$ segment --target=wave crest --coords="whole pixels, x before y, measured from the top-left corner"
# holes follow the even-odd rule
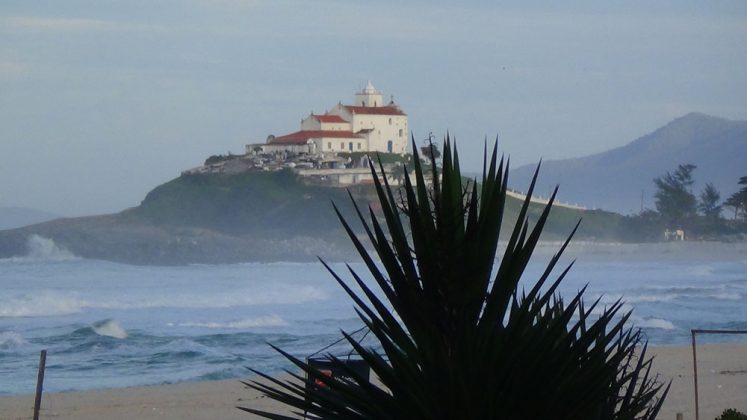
[[[0,350],[11,350],[22,346],[27,343],[19,333],[13,332],[0,332]]]
[[[191,322],[179,323],[178,326],[183,327],[197,327],[204,328],[227,329],[241,329],[265,327],[275,327],[286,326],[289,324],[283,319],[276,315],[269,315],[260,317],[224,322]]]
[[[26,294],[18,296],[11,296],[6,300],[0,300],[0,317],[24,317],[57,316],[75,314],[81,312],[85,303],[72,296],[49,291],[43,291],[35,294]]]
[[[644,319],[639,319],[635,321],[636,326],[643,328],[657,329],[668,330],[672,330],[676,328],[674,324],[670,321],[664,319],[654,318],[646,318]]]
[[[128,335],[126,331],[116,320],[110,319],[105,319],[94,323],[91,328],[98,335],[121,339],[127,338]]]

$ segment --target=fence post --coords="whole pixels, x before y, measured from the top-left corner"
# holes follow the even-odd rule
[[[42,350],[40,354],[40,358],[38,372],[36,392],[34,408],[33,420],[39,420],[39,413],[41,404],[44,376],[46,360],[47,350]]]

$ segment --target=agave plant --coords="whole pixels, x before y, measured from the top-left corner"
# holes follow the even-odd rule
[[[631,313],[621,313],[621,301],[602,308],[598,299],[585,306],[582,290],[566,301],[556,291],[572,264],[551,279],[552,273],[578,225],[528,291],[518,285],[552,208],[555,193],[531,228],[528,217],[529,199],[525,200],[500,258],[496,259],[506,201],[508,162],[498,158],[495,146],[488,162],[486,149],[481,182],[462,179],[458,156],[447,135],[443,149],[442,168],[437,167],[435,158],[431,158],[428,178],[414,146],[414,183],[405,170],[404,189],[396,191],[370,165],[383,215],[378,217],[369,207],[368,221],[359,207],[355,207],[375,254],[369,252],[336,207],[335,211],[380,291],[376,291],[348,265],[352,281],[362,290],[358,292],[326,263],[322,262],[353,301],[358,315],[376,339],[380,348],[366,347],[346,333],[342,333],[359,357],[366,362],[381,384],[373,384],[337,357],[327,354],[327,361],[346,374],[335,378],[276,347],[311,380],[323,386],[305,387],[303,376],[289,371],[292,379],[280,380],[255,371],[265,381],[252,381],[245,384],[313,418],[380,419],[654,419],[668,390],[651,372],[652,358],[647,359],[645,341],[639,331],[625,326]],[[294,418],[241,406],[246,411],[271,419]],[[537,176],[536,171],[527,196],[531,196]]]

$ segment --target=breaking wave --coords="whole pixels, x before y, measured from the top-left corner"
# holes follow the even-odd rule
[[[289,324],[283,319],[276,315],[269,315],[260,317],[244,319],[235,321],[221,322],[188,322],[176,324],[181,327],[197,327],[204,328],[227,329],[241,329],[265,327],[275,327],[286,326]]]
[[[57,316],[77,314],[89,309],[125,310],[163,308],[185,308],[196,309],[221,308],[273,304],[300,304],[308,302],[325,300],[329,297],[324,291],[312,286],[294,287],[277,287],[253,293],[247,292],[222,293],[210,296],[195,294],[187,294],[172,296],[156,296],[148,298],[136,296],[99,299],[92,296],[83,296],[79,293],[46,290],[35,293],[5,296],[0,295],[0,317],[32,317]]]
[[[94,323],[91,328],[98,335],[121,339],[127,338],[128,335],[126,331],[116,320],[110,319],[105,319]]]
[[[78,259],[74,254],[65,248],[57,245],[52,239],[43,237],[35,234],[29,237],[26,244],[28,253],[27,258],[37,261],[66,261]]]
[[[0,260],[0,261],[17,262],[58,262],[78,260],[81,259],[64,247],[58,245],[51,239],[35,234],[28,236],[26,243],[26,255],[8,258]]]
[[[676,328],[674,324],[670,321],[664,319],[654,318],[646,318],[644,319],[636,319],[634,322],[637,327],[644,328],[657,329],[668,330],[672,330]]]
[[[46,291],[33,294],[27,294],[11,297],[4,301],[0,299],[0,317],[27,317],[50,316],[67,315],[80,313],[85,306],[85,302],[70,296]]]
[[[11,350],[22,346],[28,343],[21,335],[15,332],[0,332],[0,350]]]

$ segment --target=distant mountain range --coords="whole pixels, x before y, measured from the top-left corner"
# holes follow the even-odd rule
[[[59,217],[59,216],[46,212],[30,208],[14,207],[0,207],[0,230],[11,229],[15,228],[43,222],[54,219]]]
[[[708,181],[712,183],[720,190],[722,201],[738,189],[737,182],[739,177],[747,175],[747,121],[733,121],[697,113],[692,113],[672,121],[663,127],[624,146],[600,153],[584,157],[543,162],[536,191],[544,195],[558,183],[560,187],[559,197],[561,201],[576,203],[591,208],[599,208],[624,214],[638,213],[641,209],[642,201],[645,208],[654,208],[654,178],[675,169],[678,164],[691,163],[696,165],[694,192],[697,196]],[[513,170],[510,175],[510,185],[517,190],[526,190],[536,165],[526,165]]]

